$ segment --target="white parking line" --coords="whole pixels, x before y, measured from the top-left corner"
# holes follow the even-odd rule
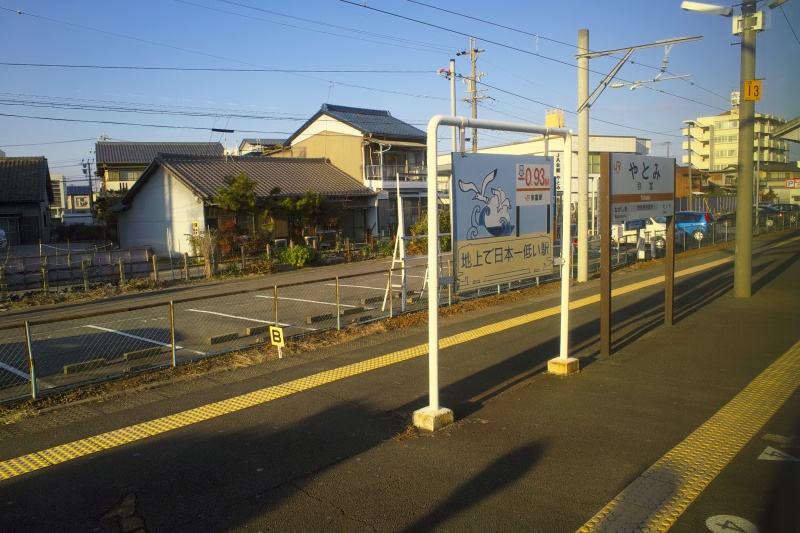
[[[0,362],[0,368],[1,368],[22,378],[26,380],[30,381],[30,375],[17,369],[17,368],[10,366]]]
[[[326,302],[295,298],[279,297],[278,300],[284,300],[295,301],[325,305],[330,305],[334,306],[337,304],[334,302]],[[263,298],[268,298],[272,299],[275,297],[271,295],[256,295],[256,297]],[[357,306],[345,304],[338,304],[342,307],[357,307]],[[336,285],[331,284],[332,287]]]
[[[274,324],[274,321],[264,320],[227,314],[205,310],[195,309],[188,309],[187,311],[193,312],[210,314],[224,317],[229,318],[252,321],[260,323],[269,324]],[[317,331],[318,328],[310,328],[299,326],[294,326],[289,323],[280,323],[276,324],[281,327],[297,327],[301,329],[305,329],[311,331]]]
[[[338,286],[342,287],[355,288],[365,289],[376,290],[385,291],[387,287],[372,287],[368,286],[350,285],[341,284]],[[328,285],[332,286],[335,284],[329,284]]]
[[[115,330],[98,326],[92,325],[85,325],[82,327],[90,328],[112,333],[123,336],[167,347],[171,347],[171,344],[158,341]],[[187,350],[200,355],[206,355],[206,353],[193,350]],[[177,350],[185,349],[184,347],[176,345],[175,348]]]

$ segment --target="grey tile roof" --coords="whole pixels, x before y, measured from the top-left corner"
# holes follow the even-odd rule
[[[240,144],[240,148],[246,143],[255,146],[261,146],[272,147],[276,145],[285,145],[287,140],[284,138],[280,139],[274,138],[244,138]]]
[[[52,191],[50,181],[49,166],[45,157],[12,157],[8,158],[0,158],[0,203],[30,203],[47,202],[52,200]]]
[[[320,110],[290,137],[289,141],[293,140],[298,134],[322,115],[327,115],[336,119],[357,129],[365,135],[384,140],[405,140],[425,143],[427,138],[426,132],[396,118],[391,116],[390,111],[356,108],[330,104],[323,104]]]
[[[276,186],[282,190],[279,196],[292,197],[301,196],[310,190],[331,197],[367,197],[376,195],[373,191],[323,159],[293,158],[213,157],[159,156],[151,164],[122,200],[123,204],[131,204],[135,196],[159,167],[162,167],[201,198],[209,200],[216,196],[219,188],[225,185],[224,179],[228,176],[236,175],[243,172],[257,182],[256,195],[262,197],[267,197]]]
[[[203,142],[164,143],[146,142],[112,142],[102,141],[96,143],[96,159],[98,166],[110,164],[127,164],[148,165],[160,153],[206,156],[221,156],[225,151],[221,143]]]

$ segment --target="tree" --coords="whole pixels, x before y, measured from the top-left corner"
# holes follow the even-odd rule
[[[111,236],[112,240],[116,240],[117,229],[119,213],[111,209],[119,203],[127,191],[115,190],[117,191],[107,191],[102,195],[98,197],[95,203],[95,207],[97,212],[97,218],[105,227]]]
[[[214,201],[219,206],[229,211],[246,213],[251,217],[252,223],[251,229],[253,234],[257,233],[255,225],[256,216],[262,219],[261,230],[270,235],[274,228],[274,210],[280,207],[280,202],[277,198],[281,191],[280,187],[274,187],[266,198],[259,198],[256,193],[257,182],[248,176],[244,171],[236,175],[224,177],[225,185],[218,188]]]
[[[243,211],[254,218],[257,201],[255,190],[257,183],[254,179],[250,178],[244,171],[236,175],[228,176],[224,177],[225,186],[220,186],[214,199],[215,203],[224,209],[235,212]]]

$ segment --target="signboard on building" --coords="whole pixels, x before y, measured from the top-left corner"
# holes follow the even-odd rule
[[[787,179],[786,182],[786,188],[795,188],[796,186],[796,180],[794,179]]]
[[[454,274],[457,290],[464,290],[553,273],[553,221],[555,213],[555,183],[552,157],[510,155],[454,153],[452,157],[453,181],[452,189]]]
[[[662,216],[672,216],[674,212],[675,159],[669,158],[614,153],[609,156],[610,166],[610,181],[611,224],[622,224],[632,220],[639,220]]]

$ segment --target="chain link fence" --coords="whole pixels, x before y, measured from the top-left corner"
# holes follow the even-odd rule
[[[427,266],[416,261],[408,261],[405,265],[383,271],[237,292],[217,296],[178,300],[111,313],[98,313],[58,320],[29,322],[0,329],[0,402],[32,397],[85,384],[179,364],[201,358],[270,343],[269,326],[283,327],[285,339],[428,309]],[[448,305],[459,299],[471,299],[560,280],[560,268],[555,268],[554,273],[456,293],[452,284],[441,284],[436,298],[440,305]],[[698,241],[688,235],[676,237],[676,252],[735,239],[735,227],[715,225],[708,237]],[[637,246],[620,246],[612,249],[611,264],[616,267],[637,261],[642,256]],[[589,273],[599,270],[600,250],[594,241],[589,249]],[[452,276],[452,262],[447,258],[440,266],[439,276]],[[649,239],[656,256],[664,252],[653,245],[664,233],[654,232]],[[790,228],[773,226],[763,228],[770,232]],[[555,257],[561,257],[558,245],[554,250]],[[576,276],[576,267],[573,262],[572,276]]]

